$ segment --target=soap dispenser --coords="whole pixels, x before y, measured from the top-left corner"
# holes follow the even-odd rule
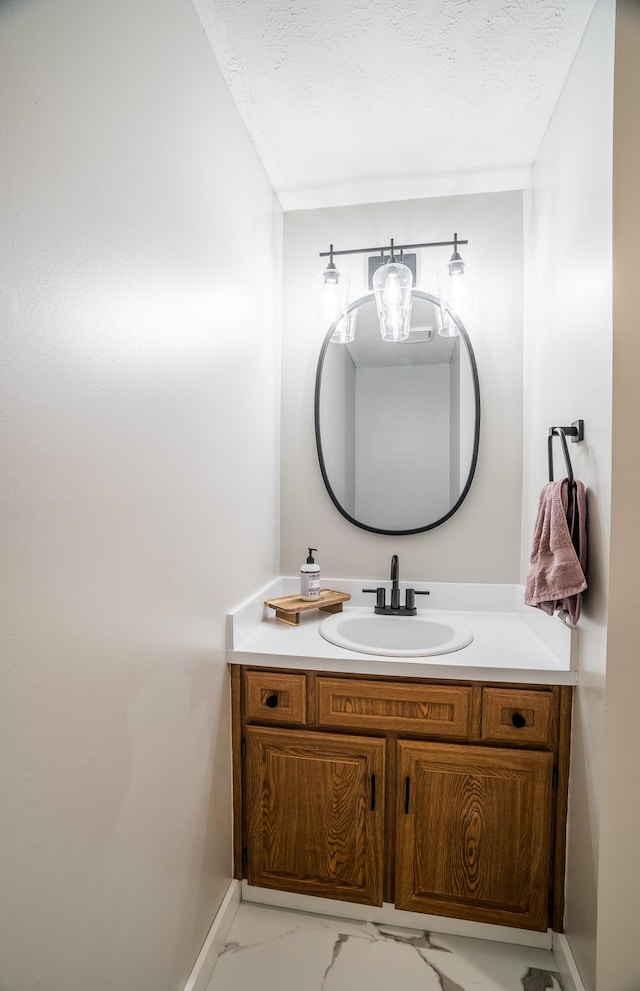
[[[320,566],[314,561],[313,552],[318,550],[315,548],[309,548],[309,553],[305,564],[301,567],[300,574],[300,597],[307,601],[317,601],[320,597]]]

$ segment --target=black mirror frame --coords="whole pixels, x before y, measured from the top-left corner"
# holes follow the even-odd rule
[[[349,514],[340,503],[335,494],[328,479],[323,453],[320,432],[320,386],[325,355],[338,320],[329,328],[322,345],[317,364],[314,400],[314,416],[316,445],[320,469],[325,486],[332,501],[342,516],[354,525],[367,531],[384,535],[397,536],[411,535],[428,531],[446,522],[460,507],[469,492],[476,470],[478,457],[481,415],[479,381],[475,355],[467,331],[458,317],[450,313],[465,343],[470,363],[474,389],[475,420],[474,425],[474,441],[470,468],[466,483],[457,501],[447,513],[436,521],[425,526],[410,529],[394,530],[377,528],[359,521]],[[412,297],[424,299],[436,305],[440,302],[437,296],[418,290],[412,290]],[[376,297],[371,293],[359,298],[349,305],[346,313]]]

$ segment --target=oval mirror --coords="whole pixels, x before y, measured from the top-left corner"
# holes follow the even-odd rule
[[[348,306],[349,321],[355,322],[355,339],[348,344],[330,342],[336,325],[328,330],[318,360],[315,393],[315,432],[320,469],[330,497],[341,514],[358,527],[381,534],[400,535],[422,532],[442,524],[458,509],[469,491],[477,461],[480,419],[479,383],[474,353],[464,326],[456,319],[459,336],[445,337],[438,335],[436,317],[437,297],[414,289],[412,293],[411,333],[406,341],[390,343],[382,341],[373,293]]]

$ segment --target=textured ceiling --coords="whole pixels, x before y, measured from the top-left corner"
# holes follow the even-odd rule
[[[596,0],[193,0],[218,62],[284,209],[290,209],[519,186],[533,159]]]

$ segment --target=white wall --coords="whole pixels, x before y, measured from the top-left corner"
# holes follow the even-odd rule
[[[105,5],[72,0],[31,0],[0,4],[0,130],[2,138],[0,197],[0,372],[2,688],[0,692],[0,987],[17,991],[40,987],[49,991],[176,991],[184,985],[231,874],[229,713],[224,646],[224,611],[275,573],[277,567],[278,351],[274,320],[281,214],[188,0],[115,0]]]
[[[375,580],[387,575],[391,553],[399,553],[402,579],[418,580],[508,582],[519,580],[522,413],[522,193],[506,192],[293,212],[285,214],[283,319],[282,464],[281,566],[284,574],[296,574],[308,545],[318,547],[318,561],[326,577],[358,576]],[[392,236],[398,244],[450,239],[455,231],[470,241],[463,257],[478,270],[481,289],[477,315],[469,330],[478,363],[482,405],[482,422],[479,466],[471,491],[459,511],[444,525],[422,534],[402,537],[377,536],[352,525],[337,512],[324,488],[317,461],[314,438],[313,395],[316,362],[327,328],[315,321],[311,282],[323,263],[317,254],[333,243],[337,249],[386,244]],[[449,259],[448,249],[422,251],[418,288],[434,291],[436,270]],[[337,259],[339,266],[351,272],[353,299],[365,292],[366,255]]]
[[[640,262],[640,135],[637,116],[640,103],[640,8],[635,0],[618,0],[615,45],[613,220],[614,289],[613,300],[613,433],[612,512],[607,670],[599,876],[597,991],[633,991],[640,986],[640,959],[638,951],[638,893],[640,889],[640,858],[638,854],[638,823],[640,819],[640,799],[637,783],[640,760],[640,730],[637,713],[640,685],[637,627],[637,574],[640,555],[640,520],[638,508],[640,473],[637,452],[640,412],[638,404],[638,370],[640,366],[640,342],[638,334],[638,266]]]
[[[603,781],[602,755],[604,723],[610,509],[611,505],[611,366],[612,298],[611,226],[613,54],[615,0],[598,1],[540,148],[525,199],[526,284],[524,382],[523,579],[526,573],[539,492],[547,477],[546,446],[549,426],[585,419],[585,442],[569,446],[575,473],[588,486],[589,540],[588,582],[578,639],[580,682],[575,694],[569,817],[566,926],[569,940],[587,991],[595,989],[598,907],[598,865],[600,853],[600,818]],[[559,447],[555,450],[556,477],[561,477],[562,457]],[[604,983],[601,991],[613,991],[613,985]]]

